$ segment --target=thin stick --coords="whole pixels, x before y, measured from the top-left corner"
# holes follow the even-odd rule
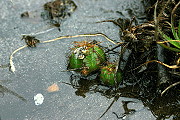
[[[96,23],[108,22],[111,22],[120,27],[121,31],[125,30],[122,28],[122,27],[117,21],[113,20],[106,20],[97,22]]]
[[[117,43],[112,40],[105,35],[106,34],[101,33],[97,33],[95,34],[85,34],[70,36],[63,36],[53,39],[45,41],[41,41],[40,43],[47,43],[62,39],[69,38],[83,37],[98,36],[102,36],[110,42],[117,45],[122,44],[121,42]],[[10,69],[14,74],[15,70],[15,67],[13,61],[13,55],[20,50],[26,48],[24,47],[28,47],[28,45],[25,45],[17,49],[11,54],[10,59]]]
[[[113,100],[106,110],[97,120],[100,120],[108,111],[114,103],[116,101],[119,99],[120,95],[116,95],[118,96],[115,96]]]
[[[102,36],[110,42],[117,45],[122,43],[117,43],[112,40],[105,35],[106,34],[101,33],[97,33],[95,34],[85,34],[70,36],[63,36],[53,39],[45,41],[41,41],[40,43],[47,43],[52,42],[58,40],[67,38],[71,38],[84,37],[98,36]]]
[[[180,42],[180,40],[170,40],[166,41],[157,41],[157,43],[167,43],[172,41],[179,42]]]
[[[169,0],[162,6],[164,6],[161,10],[158,16],[158,20],[162,14],[167,6],[171,0]]]
[[[43,34],[52,30],[56,28],[50,28],[52,29],[48,29],[44,31],[41,31],[36,33],[24,34],[20,34],[23,36],[27,36],[27,35],[31,36],[40,35],[38,34]]]
[[[173,16],[175,11],[180,4],[180,0],[173,9],[171,15],[171,25],[173,25],[174,17]]]
[[[155,35],[155,41],[159,40],[158,39],[158,27],[159,19],[157,19],[157,6],[159,1],[157,0],[156,4],[155,2],[154,16],[155,28],[155,32],[154,37]]]
[[[2,65],[0,65],[0,68],[5,68],[9,67],[9,62],[8,64]]]
[[[180,66],[175,65],[171,65],[171,66],[159,61],[155,60],[152,60],[144,63],[132,70],[129,71],[131,71],[135,70],[147,64],[152,62],[156,62],[169,68],[174,69],[180,68]]]
[[[179,84],[180,84],[180,80],[179,82],[177,82],[171,85],[164,90],[161,94],[161,96],[168,90],[173,87]]]
[[[15,70],[15,67],[13,61],[13,55],[20,50],[26,48],[28,46],[26,45],[23,46],[19,48],[14,51],[13,52],[10,56],[10,69],[14,74]]]

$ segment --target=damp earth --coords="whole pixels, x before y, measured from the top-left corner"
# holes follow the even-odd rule
[[[109,0],[56,0],[56,2],[49,0],[2,0],[0,3],[1,10],[0,21],[1,24],[0,29],[1,34],[0,37],[0,120],[36,120],[43,119],[47,120],[51,119],[56,120],[95,120],[99,118],[103,120],[114,120],[118,119],[129,120],[159,120],[163,119],[168,120],[178,120],[180,108],[179,103],[179,90],[177,86],[170,90],[162,97],[156,94],[157,89],[152,88],[157,86],[151,81],[158,78],[154,75],[156,72],[157,63],[153,63],[149,65],[152,72],[146,70],[147,67],[140,69],[144,72],[134,71],[125,73],[124,81],[120,84],[119,89],[102,85],[97,79],[97,73],[88,77],[80,77],[80,75],[67,71],[68,61],[68,57],[74,41],[95,40],[102,46],[111,50],[109,57],[113,59],[112,62],[118,60],[118,50],[121,46],[116,49],[112,43],[107,41],[104,37],[100,36],[63,39],[49,43],[45,43],[41,44],[41,42],[63,36],[83,34],[87,34],[102,33],[111,39],[117,42],[122,42],[123,39],[127,39],[128,35],[123,38],[120,30],[127,28],[127,23],[130,24],[131,20],[135,17],[133,24],[139,26],[128,30],[137,34],[140,39],[153,39],[150,37],[145,37],[154,34],[154,28],[149,22],[148,26],[140,26],[152,18],[147,17],[147,8],[154,4],[149,0],[113,0],[113,2]],[[154,43],[145,41],[141,42],[140,49],[136,49],[137,45],[136,41],[126,49],[133,49],[134,53],[127,50],[123,55],[123,65],[124,70],[129,71],[150,59],[154,58],[155,54],[154,47],[150,46]],[[27,44],[29,46],[21,50],[15,54],[13,60],[16,70],[14,73],[9,70],[9,57],[14,50]],[[33,98],[38,94],[43,94],[43,103],[37,106]],[[58,86],[57,92],[48,92],[47,88],[54,84]],[[102,115],[112,103],[114,103],[103,116]],[[114,24],[116,20],[120,20],[119,24]],[[125,24],[121,25],[125,19]],[[176,81],[180,78],[175,77]],[[138,64],[135,67],[134,63]],[[125,65],[127,62],[129,66]]]

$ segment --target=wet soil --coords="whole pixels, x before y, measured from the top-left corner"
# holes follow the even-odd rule
[[[64,7],[56,6],[57,8],[52,7],[55,2],[48,0],[44,1],[38,0],[14,0],[6,1],[0,1],[1,12],[0,27],[1,36],[0,37],[0,75],[2,82],[0,80],[0,119],[5,120],[36,120],[40,119],[69,120],[93,120],[99,118],[113,101],[116,100],[109,110],[101,119],[107,119],[142,120],[146,119],[153,120],[170,119],[178,120],[180,108],[179,103],[179,93],[178,86],[174,87],[161,97],[159,93],[168,85],[166,84],[161,88],[157,89],[157,82],[159,78],[157,69],[158,67],[157,63],[150,63],[144,68],[132,71],[131,70],[150,59],[157,59],[156,53],[158,48],[153,42],[147,43],[147,47],[143,47],[146,42],[141,42],[140,50],[135,49],[138,44],[132,44],[127,50],[124,55],[123,61],[121,66],[124,71],[124,79],[117,90],[111,87],[103,86],[93,75],[89,78],[82,78],[69,72],[60,72],[67,69],[67,61],[70,49],[73,41],[81,41],[85,39],[90,39],[102,42],[101,45],[110,49],[115,46],[108,42],[102,37],[67,39],[45,44],[39,44],[39,41],[43,41],[66,35],[70,35],[96,33],[103,33],[115,41],[122,42],[120,27],[110,22],[95,23],[106,20],[115,20],[119,18],[127,18],[130,20],[136,15],[136,20],[135,24],[141,24],[147,21],[144,6],[148,7],[152,1],[130,0],[115,0],[112,2],[108,0],[73,0],[59,0],[63,3],[57,1],[58,5],[65,5]],[[10,72],[8,66],[10,54],[16,49],[26,44],[30,46],[18,52],[14,57],[14,62],[16,69],[15,73]],[[43,94],[45,99],[42,105],[36,106],[32,97],[39,93]],[[58,92],[48,93],[46,89],[54,83],[57,83],[61,89]],[[113,54],[110,58],[117,60],[120,54]],[[46,30],[50,30],[44,34],[33,34]],[[173,82],[179,79],[174,75],[169,75],[173,77]],[[21,41],[25,33],[25,38],[29,35],[28,39]],[[173,53],[167,51],[167,57]],[[144,40],[144,36],[137,36]],[[57,15],[56,11],[62,11]],[[42,18],[42,12],[46,16]],[[122,47],[118,47],[116,53]],[[138,33],[142,29],[137,29]],[[12,82],[3,82],[7,80]]]

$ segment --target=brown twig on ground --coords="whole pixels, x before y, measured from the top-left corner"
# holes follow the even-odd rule
[[[180,80],[179,82],[177,82],[167,87],[161,94],[161,96],[168,90],[173,87],[179,84],[180,84]]]
[[[172,41],[179,42],[180,42],[180,40],[170,40],[166,41],[157,41],[157,43],[167,43]]]
[[[98,36],[102,36],[110,42],[117,45],[119,44],[123,44],[121,43],[117,43],[112,40],[105,35],[106,34],[100,33],[96,33],[94,34],[85,34],[70,36],[63,36],[53,39],[45,41],[41,41],[40,43],[47,43],[51,42],[62,39],[71,38],[84,37]]]
[[[171,69],[175,69],[180,68],[180,66],[176,65],[168,65],[160,61],[156,60],[150,60],[152,61],[148,61],[135,68],[129,71],[131,71],[135,70],[149,63],[156,62],[160,64],[165,66],[166,67],[170,68]]]
[[[15,67],[13,61],[13,55],[20,50],[25,48],[29,45],[25,45],[19,48],[14,51],[13,52],[10,56],[10,69],[14,74],[15,70]]]
[[[85,34],[70,36],[63,36],[53,39],[45,41],[37,41],[40,43],[47,43],[56,41],[62,39],[70,38],[85,37],[98,36],[102,36],[107,40],[112,43],[116,45],[122,44],[125,42],[121,42],[117,43],[112,40],[105,35],[106,34],[100,33],[97,33],[93,34]],[[13,52],[10,56],[10,70],[13,72],[15,72],[15,67],[13,61],[13,55],[20,50],[25,48],[29,46],[27,45],[25,45],[19,48],[14,51]]]

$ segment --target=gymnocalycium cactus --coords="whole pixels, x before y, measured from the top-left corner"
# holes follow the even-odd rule
[[[68,68],[71,69],[72,69],[77,72],[79,72],[83,75],[86,76],[93,72],[94,71],[98,70],[102,64],[106,61],[106,56],[104,50],[96,43],[98,42],[79,41],[81,42],[74,42],[74,48],[71,49],[73,50],[69,58],[69,64]]]
[[[101,68],[100,80],[101,80],[103,84],[110,86],[113,86],[119,83],[120,83],[120,82],[122,79],[122,72],[119,70],[118,69],[116,73],[116,65],[113,63],[109,63],[108,65],[103,67],[104,68]]]

